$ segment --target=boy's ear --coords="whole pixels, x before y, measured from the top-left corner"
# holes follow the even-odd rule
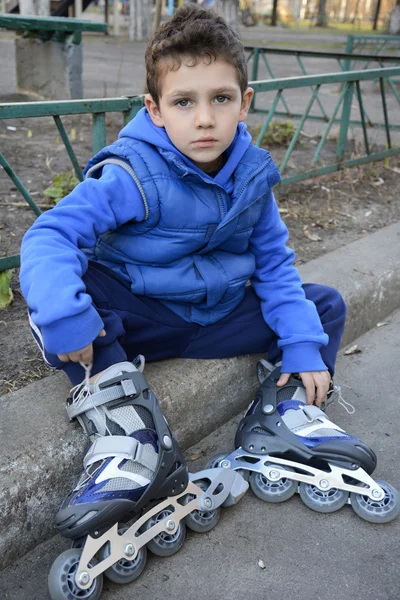
[[[160,127],[164,127],[164,122],[159,109],[157,105],[150,94],[145,94],[145,105],[152,121],[156,126]]]
[[[243,95],[241,107],[238,121],[241,122],[246,120],[252,99],[254,94],[254,90],[252,88],[248,87],[245,91]]]

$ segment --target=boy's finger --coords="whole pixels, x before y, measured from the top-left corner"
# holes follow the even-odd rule
[[[103,329],[102,329],[98,336],[98,337],[102,337],[106,336],[106,331]]]
[[[315,401],[316,389],[315,383],[312,377],[304,377],[303,375],[302,380],[306,390],[307,402],[308,405],[312,405]]]
[[[320,406],[325,399],[326,398],[327,390],[325,386],[322,386],[317,388],[317,396],[315,401],[315,405]]]
[[[276,385],[278,386],[282,386],[286,384],[289,381],[290,375],[289,373],[282,373],[280,376],[279,380],[278,380]]]
[[[61,361],[65,363],[70,362],[69,356],[66,354],[57,354],[58,357]]]

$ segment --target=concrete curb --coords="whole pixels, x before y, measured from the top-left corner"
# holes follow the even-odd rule
[[[80,427],[68,424],[63,405],[69,389],[68,382],[63,374],[56,374],[40,382],[34,383],[14,393],[1,397],[0,445],[0,570],[55,533],[53,528],[54,516],[59,504],[81,471],[82,453],[88,443]],[[159,399],[163,410],[178,441],[186,448],[194,444],[243,409],[252,398],[257,382],[255,372],[256,356],[206,361],[184,360],[171,360],[149,365],[146,369],[146,376]],[[341,291],[348,306],[348,321],[344,341],[345,345],[370,329],[400,306],[400,223],[388,227],[302,266],[300,272],[303,280],[331,285]]]

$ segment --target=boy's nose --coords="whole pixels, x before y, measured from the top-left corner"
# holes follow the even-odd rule
[[[211,106],[198,106],[195,116],[195,123],[196,127],[201,128],[208,128],[214,126],[215,123],[212,108]]]

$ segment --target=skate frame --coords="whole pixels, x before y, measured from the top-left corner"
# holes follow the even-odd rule
[[[331,472],[327,472],[298,462],[268,455],[252,454],[239,448],[218,462],[218,467],[236,470],[243,470],[260,473],[270,481],[275,482],[283,478],[306,483],[312,485],[325,492],[334,488],[366,496],[375,501],[381,501],[385,496],[384,490],[360,467],[354,470],[343,468],[327,462]],[[356,480],[365,485],[365,488],[344,482],[343,475]],[[285,466],[292,467],[295,471],[285,469]],[[281,469],[277,469],[277,465],[282,465]],[[350,503],[350,497],[347,502]]]
[[[96,577],[121,559],[132,561],[136,558],[140,549],[159,534],[164,533],[171,535],[176,533],[180,522],[193,511],[197,510],[207,512],[214,510],[222,505],[229,506],[237,503],[247,490],[249,486],[238,473],[230,469],[219,468],[208,469],[189,475],[189,483],[185,491],[176,496],[167,498],[152,508],[136,521],[122,535],[118,531],[118,522],[114,525],[100,537],[94,538],[89,535],[86,540],[75,577],[75,584],[82,590],[88,589]],[[90,566],[90,562],[102,547],[108,543],[110,551],[109,556],[94,566]],[[171,510],[171,514],[156,522],[146,531],[140,532],[143,527],[152,517],[156,516],[166,509]],[[195,482],[209,482],[208,488],[204,492]]]

